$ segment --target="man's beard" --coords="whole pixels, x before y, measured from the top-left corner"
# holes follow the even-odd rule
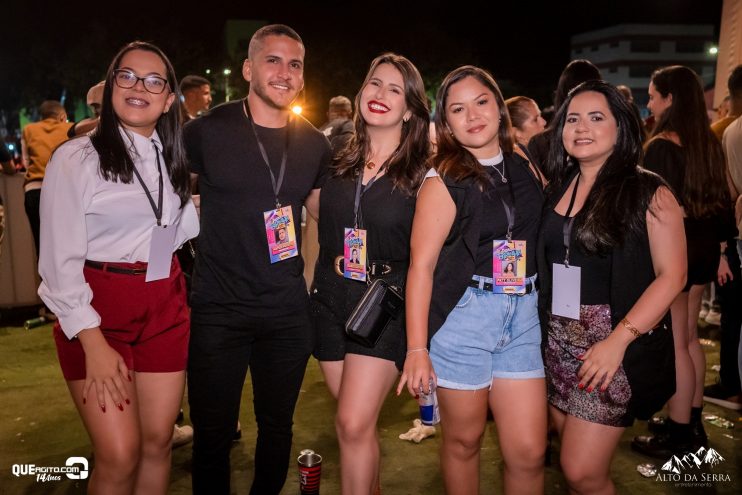
[[[263,87],[257,84],[250,87],[250,91],[255,93],[262,101],[272,108],[279,110],[285,111],[290,109],[290,104],[296,99],[296,94],[286,105],[282,105],[277,103],[273,100],[263,91]]]

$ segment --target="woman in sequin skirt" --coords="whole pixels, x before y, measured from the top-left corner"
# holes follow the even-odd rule
[[[545,353],[547,391],[551,414],[561,439],[561,464],[571,493],[610,494],[616,492],[610,477],[610,462],[623,430],[637,418],[646,418],[659,408],[674,390],[673,348],[668,309],[675,296],[682,290],[686,276],[686,259],[682,212],[673,194],[659,177],[638,167],[642,155],[640,123],[614,86],[601,81],[588,81],[572,91],[555,118],[556,126],[546,173],[555,180],[550,184],[539,237],[539,275],[542,291],[541,308],[546,317],[548,338]]]

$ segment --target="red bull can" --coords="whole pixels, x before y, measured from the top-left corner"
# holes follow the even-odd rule
[[[430,393],[428,394],[423,393],[422,388],[418,396],[418,401],[420,413],[420,418],[423,424],[431,426],[439,423],[440,419],[439,408],[434,384],[431,381],[430,388]]]

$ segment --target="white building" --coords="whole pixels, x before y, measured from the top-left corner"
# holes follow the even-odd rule
[[[637,105],[644,113],[647,100],[647,90],[651,73],[658,68],[670,65],[685,65],[697,72],[703,80],[705,86],[713,83],[716,65],[716,56],[709,51],[717,43],[713,25],[624,24],[575,35],[571,39],[571,59],[588,59],[600,69],[604,79],[616,85],[622,84],[631,88]]]

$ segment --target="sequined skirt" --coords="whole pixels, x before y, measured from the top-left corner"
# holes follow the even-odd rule
[[[623,365],[619,367],[607,389],[603,392],[598,388],[589,393],[578,388],[579,380],[577,374],[582,363],[578,357],[585,353],[592,345],[605,339],[613,330],[609,305],[581,305],[580,310],[580,319],[576,320],[553,315],[549,317],[548,340],[545,356],[548,400],[551,405],[568,414],[591,422],[618,427],[630,426],[634,418],[626,412],[631,396],[631,389]]]

